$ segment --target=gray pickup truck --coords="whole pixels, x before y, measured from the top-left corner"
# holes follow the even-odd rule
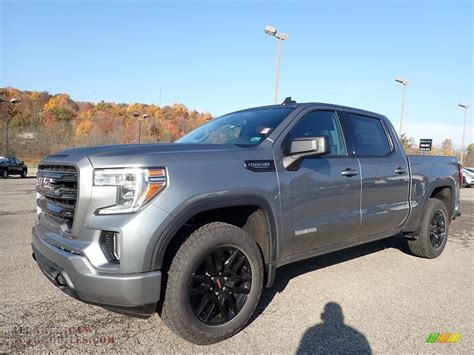
[[[158,311],[167,325],[184,339],[197,344],[214,343],[234,335],[248,322],[257,305],[263,286],[271,287],[278,267],[293,262],[380,239],[403,234],[413,255],[433,259],[443,253],[447,240],[450,221],[460,214],[459,207],[460,172],[457,160],[451,157],[406,156],[390,121],[383,115],[343,106],[315,103],[297,103],[287,98],[283,104],[247,109],[216,118],[171,144],[123,145],[70,149],[46,157],[40,162],[37,178],[37,201],[38,219],[32,231],[33,257],[45,275],[59,288],[76,299],[132,315],[149,316]]]

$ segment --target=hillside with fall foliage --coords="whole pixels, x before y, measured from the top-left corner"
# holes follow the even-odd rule
[[[4,99],[0,104],[0,126],[3,132],[0,136],[0,147],[5,155],[5,139],[6,129],[8,125],[9,154],[29,162],[36,162],[43,156],[71,147],[113,144],[129,144],[138,142],[139,119],[141,119],[141,143],[170,142],[176,140],[188,132],[212,119],[211,113],[187,109],[185,105],[179,103],[161,107],[157,105],[137,103],[131,104],[106,102],[102,101],[96,103],[75,101],[67,94],[51,94],[45,91],[24,91],[13,88],[0,88],[0,98]],[[428,155],[460,156],[460,151],[454,149],[452,139],[445,139],[439,144],[434,144]],[[400,140],[407,154],[421,154],[414,139],[403,134]],[[474,144],[470,143],[467,148],[465,156],[465,165],[474,167]],[[8,101],[15,98],[20,101],[15,104],[9,104]],[[148,115],[145,120],[142,115]],[[133,115],[138,113],[138,118]]]
[[[21,159],[33,161],[48,154],[70,147],[112,144],[121,144],[136,143],[138,139],[138,119],[142,119],[141,128],[141,143],[174,141],[196,127],[212,119],[211,113],[188,109],[185,105],[178,103],[168,106],[161,107],[157,105],[137,103],[131,104],[106,102],[102,101],[96,103],[75,101],[67,94],[51,94],[45,91],[24,91],[13,88],[0,88],[0,97],[5,100],[1,104],[1,125],[3,133],[8,123],[9,139],[9,154],[17,156]],[[0,147],[4,147],[5,136],[0,134]],[[19,99],[19,103],[13,104],[6,103],[13,98]],[[139,113],[138,118],[134,117],[134,113]],[[142,115],[148,115],[145,120]]]

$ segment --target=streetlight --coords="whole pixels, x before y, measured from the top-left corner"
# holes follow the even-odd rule
[[[465,103],[462,102],[457,105],[461,107],[464,109],[464,123],[462,136],[461,151],[460,163],[461,165],[463,164],[464,150],[464,144],[465,132],[467,120],[467,112],[469,105],[466,103]]]
[[[408,86],[409,82],[408,80],[403,79],[399,77],[395,78],[395,81],[403,85],[403,92],[401,104],[401,111],[399,127],[399,135],[401,138],[402,132],[402,126],[404,111],[404,106],[406,87]]]
[[[140,138],[141,134],[141,123],[140,119],[138,119],[139,125],[138,143],[139,144],[140,144],[141,136]],[[133,115],[133,117],[137,118],[141,115],[140,114],[139,112],[135,112],[131,115]]]
[[[274,97],[274,101],[275,105],[277,103],[278,93],[279,78],[280,56],[281,46],[282,42],[288,39],[288,33],[279,33],[274,26],[270,26],[268,25],[266,26],[265,27],[265,33],[274,37],[277,39],[277,49],[276,70],[276,77],[275,82]]]
[[[141,119],[140,117],[139,119],[140,114],[138,112],[134,112],[133,115],[136,118],[138,118],[139,125],[138,140],[138,144],[142,143],[141,142],[141,126],[142,120],[149,118],[149,115],[147,114],[143,114]]]
[[[14,105],[22,101],[18,98],[13,98],[7,101],[2,97],[0,97],[0,102],[3,103],[3,102],[7,103],[7,116],[4,128],[4,155],[8,157],[9,145],[9,125],[12,118],[13,118],[9,109],[11,108],[10,105]],[[13,111],[12,108],[11,111]]]

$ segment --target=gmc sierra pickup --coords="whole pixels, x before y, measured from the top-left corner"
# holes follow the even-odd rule
[[[45,275],[59,288],[76,299],[133,315],[148,316],[159,310],[164,322],[181,337],[198,344],[214,343],[234,335],[248,322],[257,305],[263,286],[271,287],[278,267],[289,263],[403,233],[413,254],[427,258],[437,258],[445,249],[450,221],[460,214],[459,207],[460,174],[457,159],[449,157],[406,156],[391,123],[385,116],[353,108],[319,103],[297,103],[287,98],[283,104],[247,109],[216,118],[171,144],[123,145],[70,149],[46,157],[40,162],[37,178],[37,202],[38,218],[32,231],[33,257]]]

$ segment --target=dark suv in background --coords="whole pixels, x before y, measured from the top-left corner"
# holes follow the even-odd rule
[[[14,157],[0,157],[0,176],[6,178],[10,175],[20,175],[24,179],[27,175],[27,165],[22,161],[20,161]]]

